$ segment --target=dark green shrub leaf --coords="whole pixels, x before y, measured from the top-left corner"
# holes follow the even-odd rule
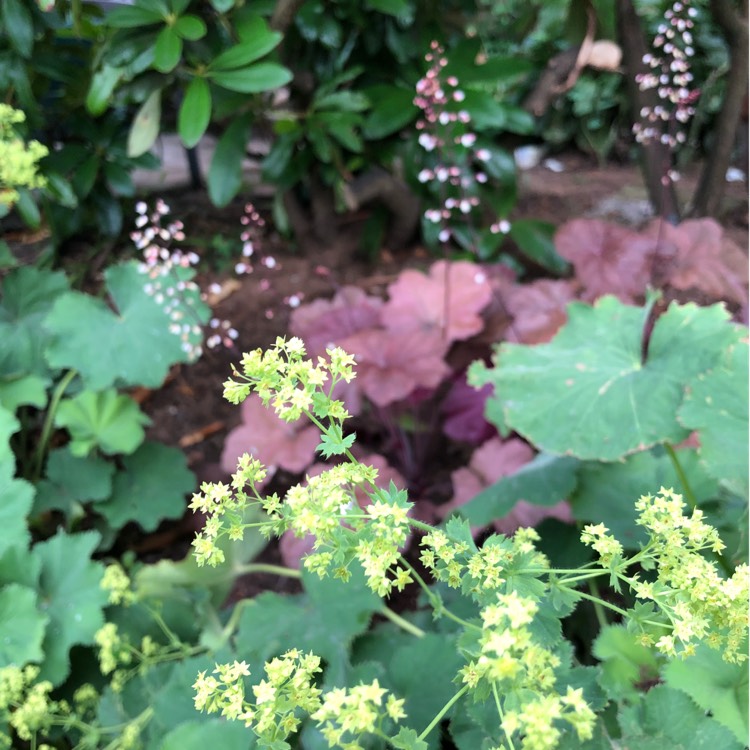
[[[564,275],[570,268],[569,263],[557,253],[554,243],[555,226],[547,222],[531,219],[518,219],[511,223],[510,235],[516,243],[520,251],[531,260],[556,275]]]
[[[106,22],[108,26],[116,28],[137,28],[162,22],[166,14],[150,8],[142,7],[142,3],[137,5],[122,5],[117,7],[107,14]]]
[[[413,103],[414,93],[411,89],[407,89],[395,86],[383,86],[370,87],[365,93],[373,106],[363,125],[363,134],[370,140],[382,138],[397,132],[415,119],[418,111]]]
[[[232,8],[235,4],[235,0],[210,0],[212,6],[217,12],[221,13],[225,13]]]
[[[261,26],[255,35],[251,38],[225,50],[212,61],[210,66],[213,71],[226,71],[244,67],[256,61],[275,48],[283,38],[279,32],[273,32]]]
[[[313,105],[316,110],[327,110],[353,112],[360,112],[366,110],[370,105],[369,99],[362,92],[350,91],[336,91],[314,99]]]
[[[291,72],[286,68],[276,63],[265,62],[252,65],[244,69],[211,72],[211,78],[219,85],[227,89],[243,93],[256,93],[274,89],[284,85],[290,81],[292,77]]]
[[[0,10],[5,38],[10,45],[21,57],[30,58],[32,54],[34,39],[34,21],[31,13],[22,0],[3,0],[0,4]]]
[[[179,18],[174,25],[174,30],[181,38],[193,41],[197,40],[205,36],[207,30],[205,22],[199,17],[192,15],[186,15]]]
[[[143,289],[147,277],[140,273],[135,262],[109,267],[105,273],[108,294],[117,308],[114,312],[103,301],[81,293],[71,292],[58,299],[45,322],[56,338],[48,347],[48,360],[54,367],[70,367],[78,370],[88,389],[101,390],[118,383],[155,387],[161,384],[173,363],[189,361],[189,354],[183,349],[180,337],[168,331],[170,320],[156,300]],[[197,322],[206,322],[209,310],[198,301],[191,305]]]
[[[167,73],[173,70],[177,65],[182,54],[182,40],[175,27],[167,26],[158,33],[154,49],[154,58],[153,65],[156,70],[163,73]]]
[[[131,158],[141,156],[150,150],[159,134],[161,114],[161,89],[157,89],[150,94],[138,111],[134,119],[128,136],[127,149],[127,155]]]
[[[676,421],[676,412],[683,399],[685,387],[692,378],[716,365],[724,350],[739,340],[743,331],[729,323],[726,310],[718,305],[702,309],[693,304],[682,306],[674,304],[656,322],[650,340],[647,359],[642,363],[642,341],[647,310],[623,305],[614,297],[602,297],[593,307],[577,302],[568,306],[569,319],[551,343],[535,346],[504,344],[497,351],[497,367],[488,370],[476,365],[471,370],[473,384],[493,383],[496,394],[490,399],[502,408],[506,423],[543,451],[609,462],[661,442],[679,443],[690,433]]]
[[[102,68],[95,73],[92,79],[86,99],[86,108],[92,115],[97,116],[103,113],[106,109],[110,98],[115,87],[119,83],[125,69],[104,64]]]
[[[55,424],[68,430],[72,439],[70,450],[73,456],[80,457],[87,456],[94,447],[109,455],[133,453],[144,439],[143,425],[150,423],[148,417],[141,412],[137,404],[130,397],[119,394],[113,388],[102,392],[84,391],[73,398],[62,400],[55,416]]]
[[[366,5],[370,8],[381,13],[409,20],[413,19],[414,13],[414,6],[407,0],[367,0]]]
[[[178,115],[178,132],[185,146],[189,148],[196,145],[205,132],[210,120],[212,105],[210,89],[208,83],[203,78],[193,78],[187,88]]]
[[[104,623],[102,608],[107,605],[108,593],[99,586],[103,573],[103,565],[90,559],[99,541],[98,534],[89,532],[72,536],[60,533],[48,540],[37,544],[32,551],[32,557],[42,562],[39,587],[42,612],[49,616],[49,624],[46,630],[43,647],[45,659],[41,666],[39,680],[49,680],[55,685],[59,685],[67,676],[70,668],[68,654],[71,647],[76,644],[91,645],[96,632]]]
[[[31,662],[39,662],[43,659],[42,644],[49,617],[38,609],[37,592],[30,588],[12,582],[0,589],[0,632],[4,635],[0,641],[0,668],[12,665],[19,666]]]
[[[742,497],[748,496],[748,353],[748,345],[740,342],[729,352],[720,365],[707,373],[699,375],[689,383],[685,400],[677,415],[680,423],[688,429],[699,431],[700,443],[699,454],[706,469],[714,478]]]
[[[186,509],[185,495],[195,489],[195,475],[188,469],[185,456],[179,449],[157,443],[147,442],[132,455],[122,458],[123,469],[114,477],[111,499],[96,505],[95,510],[106,518],[112,528],[120,528],[130,521],[136,522],[146,531],[154,531],[162,520],[180,517]]]
[[[251,120],[249,115],[245,115],[233,121],[218,141],[208,174],[208,189],[209,195],[214,205],[221,207],[227,205],[240,189],[242,182],[242,165],[245,158]]]
[[[26,188],[18,188],[18,199],[16,202],[15,207],[25,224],[32,228],[38,228],[41,224],[41,215],[39,208],[32,192]]]

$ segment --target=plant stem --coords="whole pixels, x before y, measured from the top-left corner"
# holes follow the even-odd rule
[[[379,613],[405,631],[419,638],[425,637],[426,633],[417,626],[402,617],[385,605],[379,610]]]
[[[468,691],[469,687],[468,685],[464,685],[465,686],[449,700],[433,719],[427,727],[420,735],[418,739],[423,740],[442,719],[443,717],[458,700]]]
[[[583,598],[608,608],[624,617],[628,617],[628,613],[623,609],[605,601],[600,598],[578,590],[577,594]]]
[[[589,588],[594,597],[589,600],[592,602],[597,620],[601,630],[607,627],[608,623],[606,615],[601,603],[602,602],[597,582],[591,578],[588,582]]]
[[[498,694],[497,685],[495,681],[492,682],[492,687],[494,699],[498,713],[501,723],[501,725],[504,720],[504,713],[500,704],[500,699]],[[515,746],[512,740],[511,734],[506,731],[506,738],[508,742],[509,750],[515,750]]]
[[[297,579],[301,578],[301,571],[294,569],[267,563],[251,563],[238,566],[233,570],[234,575],[239,575],[265,573]]]
[[[692,510],[696,509],[698,504],[685,472],[678,458],[675,450],[671,443],[665,443],[664,445],[678,477],[683,488],[685,498]]]
[[[40,438],[37,447],[34,466],[33,479],[39,479],[41,475],[41,471],[47,447],[50,437],[57,409],[66,389],[77,374],[77,370],[71,369],[63,376],[54,391],[48,407]]]

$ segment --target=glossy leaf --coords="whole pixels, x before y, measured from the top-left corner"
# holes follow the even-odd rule
[[[219,140],[215,149],[208,175],[208,192],[213,204],[220,207],[227,205],[239,190],[242,184],[242,172],[243,162],[246,155],[247,145],[251,120],[249,114],[238,118],[231,123]]]
[[[167,73],[173,70],[179,62],[182,52],[182,39],[174,26],[166,26],[159,33],[156,39],[154,50],[154,68],[160,72]]]
[[[204,79],[196,77],[192,79],[186,90],[178,115],[178,132],[185,146],[190,148],[196,145],[207,129],[211,116],[212,103],[209,85]]]
[[[363,131],[366,137],[371,140],[382,138],[392,134],[402,129],[416,118],[418,111],[413,102],[414,94],[413,90],[394,86],[387,86],[383,85],[370,88],[364,91],[373,105],[363,125]]]
[[[233,46],[218,55],[211,63],[210,68],[215,71],[226,71],[245,67],[259,59],[272,50],[279,44],[282,38],[282,33],[270,31],[266,28],[250,39]]]
[[[92,79],[86,99],[86,108],[92,115],[97,116],[102,114],[106,109],[113,91],[115,87],[122,77],[124,70],[120,67],[116,67],[105,64],[102,68],[95,73]]]
[[[241,69],[225,71],[215,71],[210,74],[213,81],[224,88],[242,93],[256,93],[271,90],[289,83],[292,77],[291,72],[286,68],[276,63],[265,62],[253,65]]]
[[[115,8],[107,14],[107,25],[116,28],[137,28],[163,22],[165,15],[153,9],[143,7],[139,4],[137,5],[122,5]]]
[[[82,457],[88,455],[92,449],[97,448],[108,455],[133,453],[144,439],[143,425],[150,423],[148,417],[141,412],[137,404],[128,396],[119,394],[113,388],[102,392],[84,391],[73,398],[62,400],[55,415],[55,426],[66,428],[70,432],[72,440],[70,449],[73,456]]]
[[[516,243],[519,249],[525,256],[545,269],[557,275],[563,275],[569,270],[569,264],[557,253],[553,239],[555,226],[546,222],[532,219],[519,219],[512,222],[509,234]]]
[[[30,58],[32,54],[35,33],[34,28],[34,21],[31,13],[23,0],[3,0],[0,4],[0,12],[5,38],[10,45],[21,57]]]
[[[205,22],[199,17],[192,15],[184,15],[177,20],[174,25],[174,29],[177,34],[184,39],[192,41],[200,39],[205,35],[207,30]]]
[[[683,399],[685,386],[695,377],[716,365],[725,350],[742,336],[742,332],[731,324],[723,307],[700,308],[693,304],[682,306],[674,304],[655,322],[645,363],[641,361],[646,309],[625,306],[613,297],[603,297],[592,307],[575,302],[568,307],[569,320],[552,342],[533,347],[505,344],[498,348],[493,370],[475,364],[470,371],[470,382],[475,385],[493,382],[496,394],[489,400],[502,410],[507,424],[545,452],[582,458],[611,461],[662,442],[680,443],[690,433],[676,421],[676,412]]]
[[[132,158],[140,156],[146,153],[150,150],[159,135],[161,115],[161,89],[157,89],[151,93],[139,109],[132,123],[127,142],[127,155]]]

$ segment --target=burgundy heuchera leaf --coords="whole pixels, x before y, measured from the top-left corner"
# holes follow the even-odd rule
[[[567,320],[566,306],[569,302],[575,299],[575,284],[571,281],[542,279],[526,284],[512,286],[505,295],[507,309],[513,315],[513,322],[507,329],[506,340],[529,344],[544,343],[550,341]]]
[[[436,331],[449,342],[468,338],[482,330],[483,322],[479,314],[490,301],[492,293],[486,274],[478,265],[465,261],[452,262],[440,261],[433,264],[427,275],[415,270],[405,270],[389,288],[390,299],[382,309],[381,316],[384,325],[391,331],[408,331],[416,329],[423,331]]]
[[[467,383],[464,372],[453,383],[441,405],[441,411],[444,416],[443,429],[444,434],[451,439],[477,445],[481,444],[497,433],[493,425],[489,424],[484,417],[486,401],[493,392],[492,384],[487,384],[480,389],[474,388]]]
[[[267,482],[278,467],[297,473],[302,471],[309,466],[315,455],[315,450],[320,441],[319,429],[311,425],[303,418],[293,423],[283,422],[271,409],[264,407],[258,394],[251,394],[241,405],[242,423],[228,434],[222,453],[221,462],[222,468],[230,473],[236,470],[237,459],[244,453],[250,454],[268,468]]]

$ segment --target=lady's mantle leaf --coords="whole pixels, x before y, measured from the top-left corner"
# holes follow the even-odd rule
[[[108,501],[96,504],[95,510],[103,515],[112,527],[120,528],[130,521],[138,522],[145,531],[154,531],[163,519],[178,518],[186,511],[185,495],[195,489],[195,477],[188,468],[185,456],[179,449],[157,443],[146,442],[133,455],[122,458],[123,470],[114,477],[112,496]]]
[[[600,632],[593,645],[593,654],[602,662],[600,683],[613,699],[618,700],[625,698],[637,699],[640,692],[636,686],[644,681],[659,678],[659,664],[653,651],[637,642],[637,635],[631,632],[623,625],[609,625]]]
[[[170,366],[175,363],[188,361],[188,354],[183,350],[180,337],[169,332],[170,319],[155,299],[143,290],[148,278],[139,272],[135,262],[109,268],[105,274],[108,291],[116,307],[115,312],[101,300],[76,292],[65,294],[57,300],[46,321],[47,326],[57,336],[48,348],[48,361],[55,367],[70,367],[79,371],[88,389],[101,390],[118,383],[155,387],[161,385]],[[196,323],[203,321],[205,310],[195,309]]]
[[[447,342],[466,339],[482,330],[483,322],[479,314],[492,298],[491,286],[483,270],[475,264],[465,261],[451,262],[441,261],[432,265],[428,275],[412,270],[403,271],[397,280],[389,288],[390,299],[383,308],[382,319],[385,326],[392,331],[431,331],[439,333]]]
[[[748,496],[748,345],[740,342],[731,351],[722,364],[709,372],[700,375],[689,384],[687,395],[678,415],[679,422],[687,428],[699,430],[700,444],[699,453],[707,471],[716,479],[724,483],[735,493],[744,497]]]
[[[502,409],[507,424],[543,451],[609,462],[664,441],[679,443],[690,434],[676,421],[676,412],[683,399],[685,386],[691,379],[716,365],[723,351],[741,338],[742,330],[728,323],[728,315],[721,305],[702,309],[693,304],[682,306],[674,304],[656,321],[645,362],[641,362],[645,310],[624,305],[613,297],[603,297],[592,307],[575,302],[568,307],[569,321],[552,342],[533,347],[506,344],[497,349],[495,369],[472,367],[469,381],[476,385],[493,382],[496,394],[490,400]]]
[[[218,719],[188,721],[180,724],[166,735],[159,746],[160,750],[204,750],[208,747],[221,748],[221,750],[248,750],[248,730],[239,722],[230,722]]]
[[[0,632],[4,635],[0,641],[0,667],[11,665],[19,666],[29,662],[39,662],[43,659],[42,644],[48,616],[39,611],[37,604],[37,592],[28,587],[13,583],[3,587],[0,591]]]
[[[103,573],[103,565],[90,559],[99,541],[98,534],[88,532],[72,536],[61,533],[35,546],[32,555],[41,561],[40,589],[40,609],[50,617],[44,640],[45,659],[41,667],[39,680],[49,680],[57,686],[67,677],[69,670],[68,652],[73,645],[79,644],[90,645],[96,632],[104,623],[102,610],[107,604],[108,594],[99,586]]]
[[[263,405],[258,394],[252,394],[242,403],[241,410],[243,422],[228,434],[222,453],[221,464],[225,471],[234,472],[237,467],[237,460],[243,453],[248,453],[268,468],[267,481],[278,467],[297,473],[301,472],[312,463],[320,438],[320,431],[303,418],[293,423],[284,422],[271,410]]]
[[[148,417],[140,411],[139,407],[130,397],[118,394],[113,388],[99,393],[85,391],[73,398],[61,401],[55,420],[55,425],[68,429],[72,438],[70,449],[73,456],[84,457],[95,447],[109,455],[120,453],[130,454],[140,445],[144,438],[143,426],[149,423]]]

